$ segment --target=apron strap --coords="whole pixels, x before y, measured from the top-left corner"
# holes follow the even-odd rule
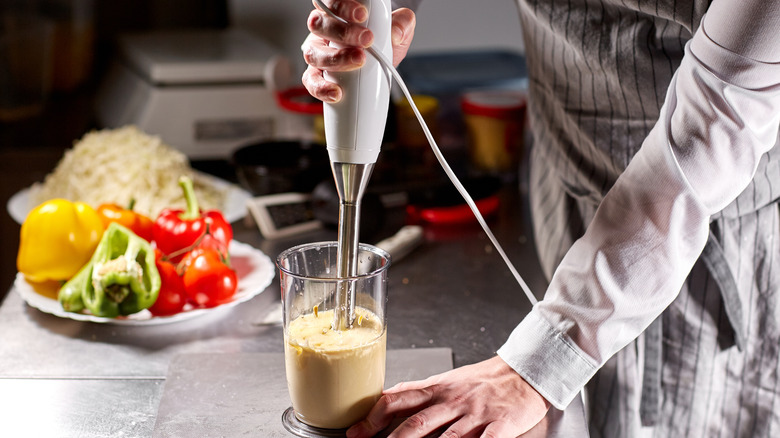
[[[652,426],[657,423],[660,412],[660,401],[661,379],[662,357],[661,351],[662,347],[662,315],[659,315],[644,332],[644,365],[642,381],[642,387],[639,411],[642,426]]]
[[[746,335],[743,320],[742,304],[736,282],[728,265],[722,247],[710,230],[709,238],[701,256],[702,260],[720,289],[724,305],[724,309],[734,333],[734,338],[735,344],[740,352],[745,348]]]
[[[739,351],[743,351],[745,344],[745,332],[743,321],[742,305],[736,283],[727,262],[722,248],[711,230],[707,243],[702,253],[701,258],[721,292],[725,310],[727,316],[734,334],[734,342]],[[662,314],[644,331],[644,363],[641,394],[639,410],[641,425],[646,426],[653,426],[657,423],[660,412],[660,400],[662,357]]]

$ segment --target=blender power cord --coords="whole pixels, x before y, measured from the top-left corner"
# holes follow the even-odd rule
[[[480,225],[518,283],[532,305],[536,304],[537,300],[519,273],[511,262],[487,224],[472,198],[455,174],[441,152],[424,119],[413,100],[411,94],[402,78],[390,61],[372,47],[365,49],[381,64],[389,75],[388,82],[395,80],[411,107],[430,145],[435,156],[446,174],[472,211]],[[338,16],[319,0],[314,0],[318,7],[331,17],[345,24],[350,24],[346,20]]]

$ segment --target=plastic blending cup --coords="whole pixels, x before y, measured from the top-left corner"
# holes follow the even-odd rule
[[[491,174],[499,174],[517,171],[519,160],[523,152],[523,134],[525,122],[526,100],[525,94],[519,91],[501,90],[494,91],[476,91],[464,94],[461,101],[461,105],[467,132],[470,163],[476,170]]]
[[[341,429],[349,427],[364,418],[379,398],[384,387],[386,348],[386,300],[387,270],[390,264],[390,254],[370,245],[360,244],[358,251],[358,275],[348,278],[337,278],[337,241],[305,244],[288,249],[278,256],[283,309],[285,364],[288,387],[295,418],[306,425],[322,429]],[[337,293],[345,287],[354,290],[354,308],[351,328],[339,331],[332,328]]]

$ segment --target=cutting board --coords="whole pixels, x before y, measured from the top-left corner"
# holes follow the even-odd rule
[[[191,437],[237,437],[246,436],[271,438],[292,436],[285,429],[281,420],[283,412],[291,405],[287,388],[283,353],[228,353],[210,354],[198,353],[180,355],[173,358],[169,366],[153,434],[154,438]],[[446,348],[391,350],[387,352],[386,386],[390,387],[401,381],[418,380],[452,369],[452,351]]]

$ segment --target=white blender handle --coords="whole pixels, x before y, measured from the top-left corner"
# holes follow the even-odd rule
[[[435,156],[445,172],[464,199],[474,214],[478,222],[500,255],[532,305],[537,304],[537,299],[510,260],[487,224],[472,198],[457,177],[447,162],[421,114],[414,102],[411,94],[397,70],[391,65],[392,53],[392,47],[389,53],[374,50],[376,44],[368,49],[373,58],[379,62],[396,81],[400,89],[406,98],[419,122]],[[346,22],[342,18],[338,17],[319,0],[313,0],[319,5],[321,9],[334,18]]]
[[[343,91],[342,99],[336,104],[324,104],[324,117],[326,142],[331,162],[362,164],[375,163],[379,154],[385,128],[388,110],[392,77],[374,56],[368,55],[363,68],[348,72],[325,72],[325,78],[340,85]],[[382,53],[387,59],[392,59],[391,24],[391,0],[358,0],[369,10],[368,18],[364,24],[373,32],[374,37],[373,50]]]

